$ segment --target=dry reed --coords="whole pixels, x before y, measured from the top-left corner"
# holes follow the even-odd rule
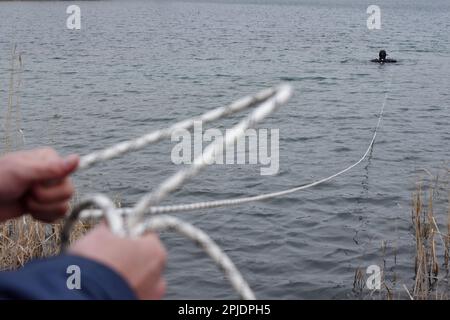
[[[412,210],[412,222],[415,235],[415,248],[416,252],[415,259],[415,279],[412,292],[412,298],[421,300],[430,299],[448,299],[449,295],[448,285],[449,265],[450,223],[450,192],[448,184],[448,176],[449,170],[447,169],[443,179],[438,175],[432,180],[427,182],[424,189],[424,182],[418,183],[416,191],[413,195]],[[439,194],[448,199],[447,209],[445,213],[440,215],[436,215],[435,210],[435,201],[439,201]],[[438,218],[445,218],[446,230],[444,235],[439,228]],[[438,252],[438,247],[442,253]]]

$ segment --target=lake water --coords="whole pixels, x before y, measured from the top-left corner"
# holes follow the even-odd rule
[[[356,268],[385,264],[386,278],[396,277],[398,291],[403,291],[402,284],[412,287],[414,271],[414,238],[411,227],[411,195],[425,168],[433,172],[447,167],[450,156],[449,108],[450,26],[449,1],[377,1],[382,13],[382,30],[368,30],[366,25],[368,1],[330,1],[234,1],[229,2],[107,1],[80,2],[83,29],[71,32],[65,28],[68,2],[0,2],[0,89],[2,126],[5,120],[11,51],[14,43],[22,54],[24,66],[20,97],[22,124],[27,148],[50,144],[63,153],[87,153],[228,103],[239,97],[286,81],[294,87],[295,97],[260,126],[280,129],[280,173],[274,176],[261,176],[257,165],[213,165],[164,202],[168,204],[223,199],[275,191],[306,183],[337,172],[359,159],[368,146],[384,96],[388,92],[385,117],[371,157],[345,175],[321,186],[274,200],[229,208],[177,214],[209,233],[231,257],[259,298],[353,298],[352,285]],[[142,195],[180,168],[169,161],[173,142],[165,141],[146,149],[100,165],[74,176],[79,193],[102,192],[120,200],[123,206],[131,206]],[[177,234],[163,234],[169,253],[167,298],[237,298],[222,274],[198,248]],[[369,62],[383,48],[400,63],[381,66]],[[441,200],[436,203],[439,221],[445,224],[445,191]],[[234,121],[226,119],[221,125],[230,126]]]

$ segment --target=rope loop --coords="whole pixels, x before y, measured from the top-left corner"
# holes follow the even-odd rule
[[[244,134],[246,129],[256,126],[279,107],[287,102],[292,94],[292,87],[286,84],[263,90],[253,96],[247,96],[225,107],[220,107],[209,111],[199,116],[178,122],[167,128],[151,132],[133,140],[122,142],[105,149],[91,153],[81,158],[79,170],[86,169],[96,164],[143,148],[148,145],[169,137],[175,132],[182,130],[191,129],[196,121],[207,123],[220,119],[249,108],[255,109],[229,130],[225,138],[215,140],[206,147],[202,154],[194,159],[193,164],[180,170],[165,180],[151,192],[145,195],[131,208],[116,208],[110,198],[100,194],[89,196],[76,205],[68,216],[61,235],[62,249],[66,248],[69,241],[70,231],[75,222],[79,219],[100,218],[104,217],[113,233],[122,236],[137,237],[149,231],[159,232],[171,230],[185,236],[199,245],[223,271],[233,287],[243,299],[255,299],[255,296],[247,283],[231,260],[206,233],[190,224],[172,216],[166,215],[168,213],[231,206],[274,198],[313,187],[331,180],[347,172],[366,159],[372,149],[383,117],[387,96],[386,92],[378,117],[378,121],[369,144],[364,154],[355,162],[342,170],[327,177],[306,184],[275,192],[246,197],[194,203],[163,206],[158,206],[160,202],[192,178],[200,173],[215,158],[219,148],[223,148],[232,144]],[[98,209],[90,209],[93,205]]]
[[[61,248],[65,251],[69,242],[71,229],[78,219],[97,218],[105,218],[112,232],[117,235],[122,236],[136,237],[150,231],[158,232],[172,230],[181,234],[197,243],[223,271],[233,287],[243,299],[255,299],[255,296],[247,283],[231,260],[206,233],[190,224],[172,216],[147,214],[163,200],[193,177],[199,174],[216,156],[219,150],[234,143],[243,135],[247,129],[255,126],[272,113],[280,106],[286,103],[292,94],[292,88],[288,85],[280,85],[280,86],[263,90],[253,96],[248,96],[238,100],[226,107],[220,107],[207,112],[197,117],[181,121],[167,128],[151,132],[133,140],[122,142],[106,149],[94,152],[85,156],[80,159],[79,170],[87,169],[97,163],[105,161],[142,148],[149,144],[168,138],[175,132],[193,127],[196,121],[211,122],[231,115],[249,108],[255,108],[251,113],[230,129],[225,139],[218,139],[209,144],[201,155],[195,158],[192,165],[179,171],[165,180],[152,192],[142,197],[132,209],[117,209],[112,201],[104,195],[100,194],[89,196],[76,204],[67,218],[61,234]],[[92,205],[98,209],[92,210]]]

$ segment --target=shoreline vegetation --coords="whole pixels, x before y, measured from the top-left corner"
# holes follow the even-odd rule
[[[412,204],[412,223],[415,236],[416,251],[415,264],[415,282],[411,294],[414,299],[449,299],[449,281],[450,227],[450,194],[448,187],[448,171],[443,184],[446,188],[440,186],[438,176],[427,184],[419,183],[416,191],[413,195]],[[446,191],[447,192],[448,202],[446,217],[445,212],[441,212],[440,215],[436,215],[434,204],[441,194],[442,191],[444,197]],[[440,230],[437,220],[439,217],[446,218],[446,224],[445,230]],[[440,255],[438,252],[438,247],[442,250]],[[424,191],[428,187],[428,192]]]
[[[357,268],[354,275],[353,292],[358,299],[449,299],[450,239],[450,189],[449,185],[450,167],[446,162],[444,172],[433,175],[427,171],[427,175],[419,180],[412,195],[411,210],[411,234],[414,240],[411,244],[415,252],[412,263],[415,271],[407,283],[398,283],[396,273],[388,271],[397,267],[396,248],[394,248],[394,255],[395,267],[387,268],[385,259],[382,270],[382,281],[381,290],[373,291],[368,290],[365,286],[367,278],[363,269]],[[62,222],[51,224],[42,223],[34,220],[28,216],[0,223],[0,271],[17,269],[32,259],[55,255],[59,253],[60,235],[62,227]],[[25,148],[25,143],[21,126],[22,116],[20,108],[20,91],[22,83],[23,63],[22,56],[14,46],[12,51],[6,114],[2,122],[2,146],[0,154]],[[77,239],[88,231],[94,223],[91,222],[78,222],[72,232],[71,240]],[[386,245],[384,241],[381,249],[384,257],[386,250]],[[120,201],[116,199],[116,203],[120,206]],[[440,224],[446,228],[439,228]],[[2,107],[2,116],[5,111]]]
[[[411,219],[408,227],[412,240],[411,245],[413,253],[411,257],[411,267],[415,266],[413,274],[400,277],[397,273],[397,248],[388,246],[386,241],[382,241],[381,249],[381,288],[377,290],[369,290],[366,286],[368,276],[365,269],[358,267],[355,271],[353,285],[353,295],[360,299],[375,299],[396,300],[400,299],[421,300],[450,300],[450,190],[450,170],[447,164],[445,169],[433,175],[426,169],[427,175],[419,179],[411,196]],[[388,259],[393,261],[393,265],[388,263]]]

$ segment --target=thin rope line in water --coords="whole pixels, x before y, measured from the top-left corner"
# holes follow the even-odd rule
[[[377,123],[371,140],[367,149],[363,155],[359,160],[342,170],[329,176],[302,186],[292,188],[271,193],[241,198],[236,198],[212,201],[199,202],[187,204],[183,204],[162,206],[150,206],[145,211],[146,215],[164,214],[178,212],[232,206],[253,202],[266,200],[282,196],[311,188],[329,181],[349,171],[361,163],[368,155],[374,144],[384,113],[387,98],[387,94],[386,92],[379,115]],[[93,217],[97,217],[102,214],[100,210],[85,210],[80,213],[83,218]],[[131,214],[133,208],[119,208],[114,210],[120,215],[127,215]]]

